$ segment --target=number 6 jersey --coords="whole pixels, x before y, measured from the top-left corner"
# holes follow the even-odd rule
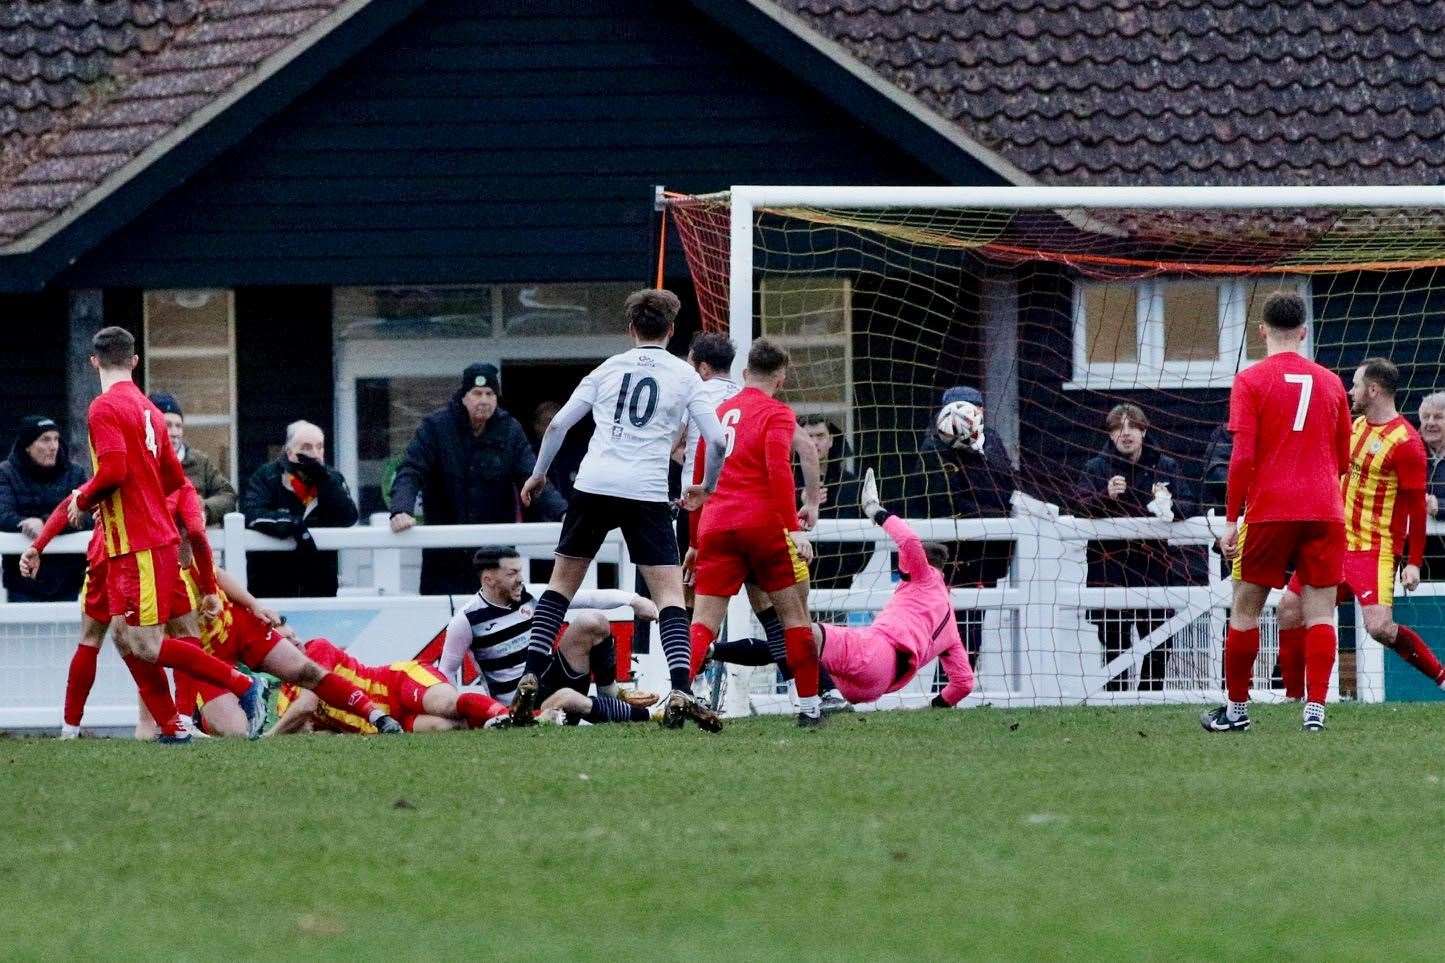
[[[1330,370],[1292,351],[1273,354],[1236,375],[1230,395],[1229,429],[1234,438],[1228,481],[1227,518],[1233,522],[1243,514],[1249,523],[1276,521],[1344,521],[1344,508],[1339,479],[1349,468],[1352,424],[1348,399],[1341,379]]]
[[[673,444],[689,417],[715,418],[697,373],[684,361],[659,346],[644,345],[613,356],[589,373],[574,392],[567,407],[579,402],[589,406],[596,425],[573,486],[579,491],[640,501],[661,502],[668,501],[668,475]]]

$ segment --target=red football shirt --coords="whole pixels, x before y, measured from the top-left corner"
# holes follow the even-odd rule
[[[1228,481],[1227,517],[1233,522],[1243,514],[1248,522],[1279,521],[1345,521],[1340,479],[1349,467],[1352,424],[1348,399],[1341,379],[1334,373],[1294,352],[1284,352],[1268,357],[1236,375],[1231,392],[1229,426],[1234,438]]]
[[[718,528],[771,528],[794,531],[799,529],[791,461],[792,442],[796,428],[795,414],[788,405],[749,386],[719,405],[716,412],[727,436],[728,451],[716,491],[710,496],[702,511],[699,534]]]
[[[99,468],[101,458],[109,452],[121,452],[125,455],[126,473],[118,486],[99,495],[98,504],[107,558],[120,556],[176,542],[179,536],[167,503],[167,495],[185,483],[185,475],[170,444],[163,416],[132,381],[120,381],[91,402],[87,415],[93,468]]]

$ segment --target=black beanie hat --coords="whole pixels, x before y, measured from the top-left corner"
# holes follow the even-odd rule
[[[149,400],[164,414],[184,415],[176,398],[170,393],[157,391],[149,394]]]
[[[51,418],[39,415],[31,415],[21,420],[16,442],[16,450],[23,450],[27,448],[44,433],[50,431],[60,432],[59,425]]]
[[[490,388],[500,396],[500,380],[498,368],[493,364],[485,362],[477,362],[468,366],[463,372],[458,397],[465,394],[475,387],[483,387]]]

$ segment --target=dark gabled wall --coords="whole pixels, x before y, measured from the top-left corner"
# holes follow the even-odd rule
[[[654,239],[653,184],[700,192],[742,183],[934,184],[941,180],[717,25],[678,0],[532,0],[436,0],[75,266],[64,279],[66,285],[210,286],[643,279],[651,275]],[[999,182],[980,166],[976,183]]]
[[[0,459],[8,456],[20,418],[30,414],[44,414],[61,421],[67,417],[66,365],[66,343],[69,326],[67,300],[62,291],[36,295],[5,295],[0,297],[0,377],[0,396],[5,401],[0,407]],[[75,461],[86,463],[86,452],[71,452]]]

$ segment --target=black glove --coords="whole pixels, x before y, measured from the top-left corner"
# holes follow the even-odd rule
[[[328,470],[324,463],[307,455],[298,453],[293,460],[288,461],[288,469],[306,482],[314,486],[318,486],[327,480],[329,476]]]
[[[942,699],[941,695],[936,695],[930,700],[930,705],[934,708],[941,708],[945,709],[952,707]]]
[[[256,518],[249,524],[251,529],[274,538],[283,539],[293,537],[297,529],[297,523],[293,516],[284,511],[276,511]]]

